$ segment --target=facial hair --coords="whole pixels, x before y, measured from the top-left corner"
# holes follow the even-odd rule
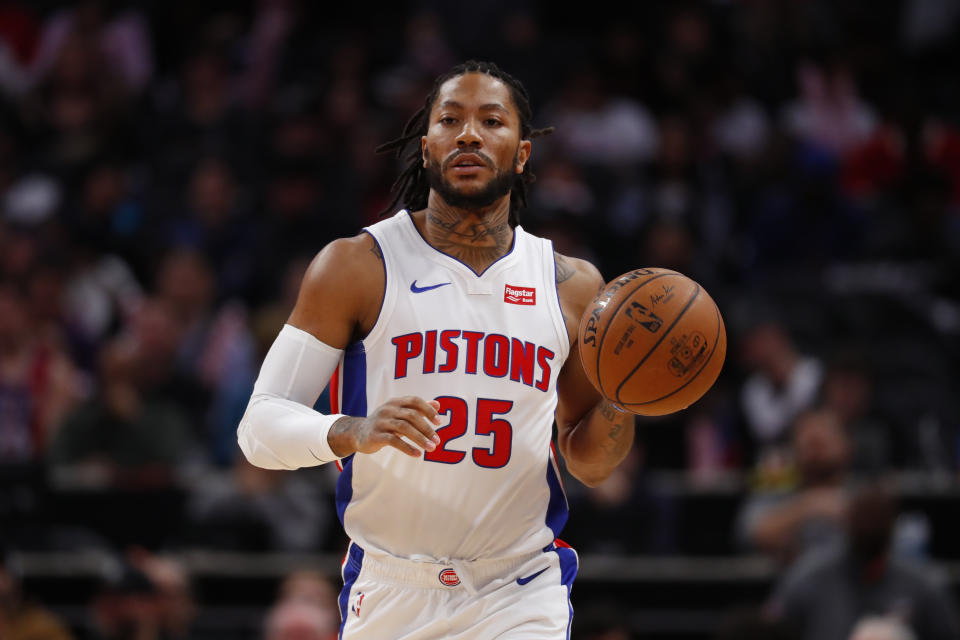
[[[514,186],[516,174],[508,170],[495,170],[495,175],[481,190],[474,193],[464,193],[460,191],[444,178],[443,170],[439,162],[432,157],[428,159],[426,171],[429,186],[450,206],[467,210],[475,210],[487,207],[509,193]],[[460,153],[448,159],[447,164],[451,164]],[[516,153],[512,166],[516,165],[518,155]]]

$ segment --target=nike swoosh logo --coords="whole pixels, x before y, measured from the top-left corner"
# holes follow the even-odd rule
[[[516,582],[520,585],[525,585],[547,570],[547,567],[537,572],[526,577],[517,578]]]
[[[451,284],[451,282],[446,282],[434,285],[418,287],[415,279],[411,284],[410,288],[411,292],[416,293],[420,293],[438,288],[444,286]]]

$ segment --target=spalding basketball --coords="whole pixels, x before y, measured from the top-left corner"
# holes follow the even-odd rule
[[[656,268],[632,270],[608,283],[585,310],[580,322],[579,351],[585,371],[591,382],[604,397],[637,414],[650,416],[663,415],[684,409],[702,397],[717,379],[725,359],[726,341],[724,322],[714,301],[700,285],[678,272]]]

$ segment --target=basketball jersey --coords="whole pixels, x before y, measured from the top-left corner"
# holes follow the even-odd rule
[[[348,346],[330,384],[333,411],[363,417],[393,397],[412,395],[439,402],[442,425],[434,426],[442,443],[417,459],[388,446],[373,454],[355,454],[342,459],[336,494],[337,512],[348,535],[369,553],[433,562],[507,557],[542,549],[556,538],[567,519],[567,505],[551,443],[553,419],[557,403],[556,380],[570,348],[557,293],[552,243],[515,227],[512,249],[479,275],[462,262],[428,245],[406,210],[366,228],[382,252],[387,277],[382,306],[374,327],[364,339]]]

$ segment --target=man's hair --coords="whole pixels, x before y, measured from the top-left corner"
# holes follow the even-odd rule
[[[422,159],[420,138],[427,134],[431,110],[441,87],[447,80],[469,73],[482,73],[497,79],[506,84],[509,89],[520,120],[520,140],[531,139],[552,133],[554,128],[533,129],[531,125],[532,113],[528,94],[521,82],[493,63],[470,60],[455,67],[435,79],[433,86],[422,107],[406,123],[401,136],[377,147],[376,153],[396,152],[396,157],[408,163],[390,189],[396,195],[380,216],[391,214],[399,208],[414,210],[426,208],[430,188]],[[519,210],[526,206],[527,185],[536,181],[528,162],[522,173],[516,176],[511,190],[509,222],[513,226],[519,225]]]

